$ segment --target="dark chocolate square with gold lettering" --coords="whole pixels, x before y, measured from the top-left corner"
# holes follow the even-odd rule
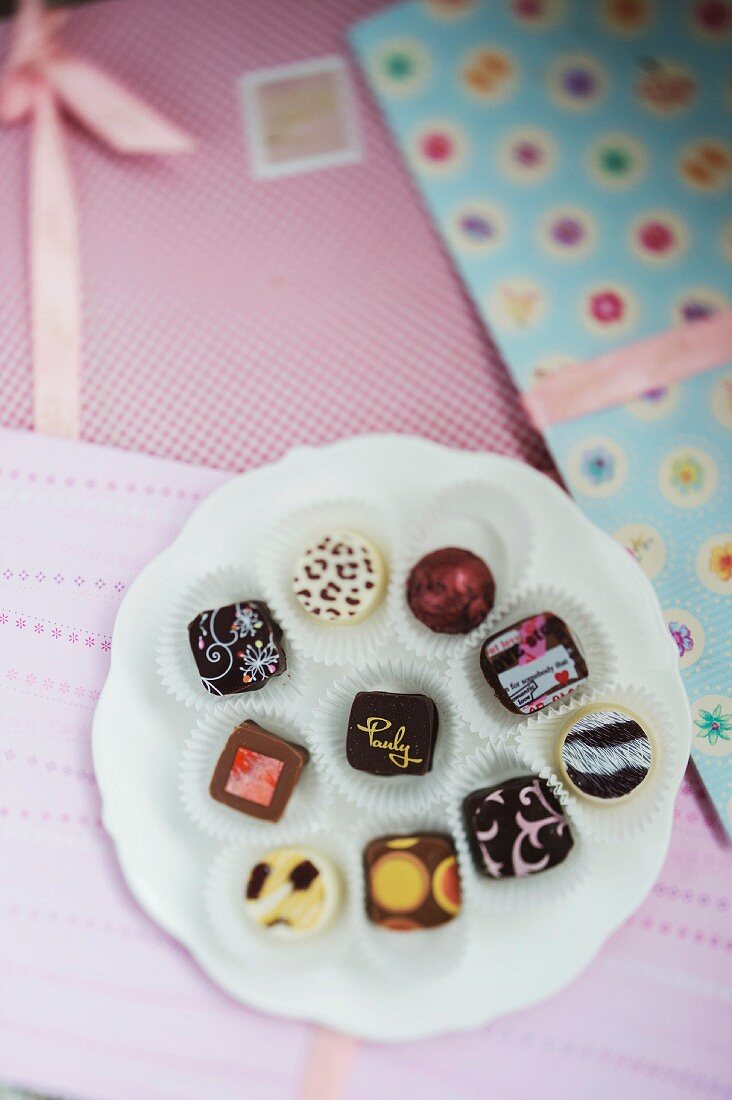
[[[374,691],[357,693],[354,698],[349,718],[346,745],[347,759],[352,768],[383,777],[409,774],[422,776],[431,770],[434,747],[438,729],[438,713],[434,702],[426,695]]]

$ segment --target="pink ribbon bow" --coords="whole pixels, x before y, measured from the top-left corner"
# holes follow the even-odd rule
[[[175,154],[193,150],[193,140],[96,67],[67,51],[56,38],[64,19],[65,13],[46,11],[41,0],[20,0],[11,45],[0,83],[0,121],[7,125],[32,120],[32,155],[30,179],[30,275],[34,393],[34,421],[36,429],[49,434],[76,437],[80,429],[80,387],[82,355],[81,272],[76,208],[70,170],[64,145],[62,114],[69,114],[97,138],[120,154]]]

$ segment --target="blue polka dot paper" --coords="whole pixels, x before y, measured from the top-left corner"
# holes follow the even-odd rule
[[[732,264],[732,73],[732,0],[492,0],[422,0],[398,5],[352,29],[352,44],[456,266],[522,390],[562,365],[580,362],[677,325],[706,318],[729,305]],[[573,494],[590,516],[623,544],[656,585],[692,703],[694,759],[727,829],[732,831],[732,364],[654,391],[627,404],[547,429],[546,438]]]

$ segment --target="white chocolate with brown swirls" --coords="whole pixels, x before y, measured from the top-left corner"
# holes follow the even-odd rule
[[[368,618],[383,600],[387,582],[386,566],[378,549],[367,537],[356,531],[343,529],[335,529],[324,534],[314,543],[305,548],[295,562],[293,580],[294,595],[305,612],[324,625],[354,625]]]

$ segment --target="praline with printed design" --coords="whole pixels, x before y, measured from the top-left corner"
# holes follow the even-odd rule
[[[588,667],[578,645],[564,621],[552,612],[546,611],[524,618],[490,636],[481,646],[480,665],[486,680],[503,706],[517,714],[527,714],[541,709],[572,692],[588,678]]]
[[[487,877],[495,879],[518,878],[548,870],[564,861],[573,847],[574,842],[568,820],[556,795],[546,780],[538,776],[530,775],[513,778],[493,786],[473,791],[464,799],[463,810],[470,849],[476,868]]]
[[[282,645],[282,631],[265,603],[255,600],[243,600],[226,606],[202,611],[188,625],[189,644],[203,686],[210,695],[224,696],[259,690],[265,687],[269,680],[284,673],[287,667],[285,650]]]

